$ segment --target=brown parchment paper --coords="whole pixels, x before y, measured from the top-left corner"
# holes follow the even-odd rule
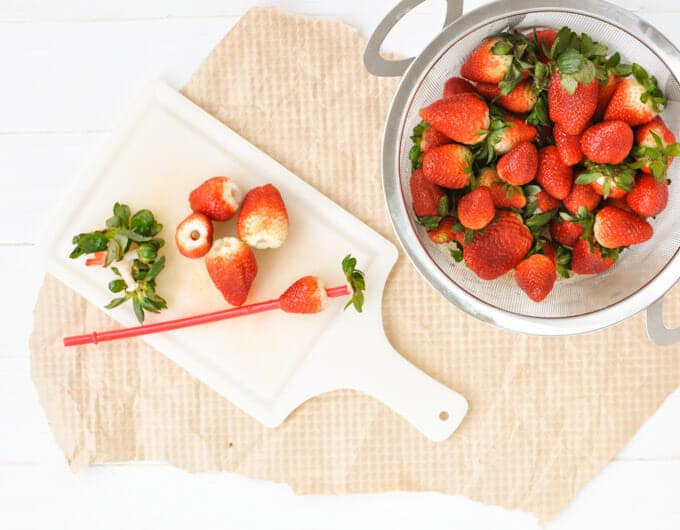
[[[457,432],[446,442],[432,443],[382,405],[351,390],[326,394],[304,404],[277,430],[266,429],[157,352],[138,340],[65,350],[60,343],[65,331],[115,328],[114,322],[54,278],[47,276],[35,309],[35,330],[30,342],[33,377],[53,433],[74,471],[99,461],[163,460],[190,471],[222,470],[287,483],[298,493],[336,494],[396,490],[436,490],[535,513],[543,523],[551,519],[617,452],[680,381],[679,347],[657,348],[645,336],[643,315],[610,329],[586,336],[555,339],[526,337],[497,330],[452,307],[422,279],[402,255],[386,287],[383,319],[389,339],[406,358],[468,398],[471,411]],[[394,240],[381,194],[379,159],[382,126],[398,80],[371,78],[361,64],[364,44],[354,30],[340,23],[290,16],[276,10],[259,8],[250,10],[197,69],[184,94],[387,237]],[[667,323],[680,325],[680,287],[666,301]]]

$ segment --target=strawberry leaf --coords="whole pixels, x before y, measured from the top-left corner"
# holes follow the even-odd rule
[[[348,283],[352,291],[352,296],[343,309],[353,306],[357,312],[361,313],[363,310],[364,301],[365,279],[364,273],[356,268],[356,259],[349,254],[342,260],[342,268]]]
[[[450,253],[454,261],[458,263],[462,261],[464,257],[464,250],[462,246],[459,242],[454,240],[451,248],[450,246]]]

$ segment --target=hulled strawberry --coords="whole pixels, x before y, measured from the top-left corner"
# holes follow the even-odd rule
[[[491,191],[486,186],[480,186],[461,197],[458,202],[457,211],[458,218],[461,224],[468,229],[477,230],[481,229],[488,225],[493,219],[495,215],[495,208]]]
[[[650,224],[646,221],[630,213],[612,206],[605,206],[596,214],[593,230],[595,240],[603,247],[611,249],[643,243],[651,238],[653,234],[653,230]]]
[[[472,145],[479,143],[485,138],[490,122],[488,105],[476,94],[468,93],[460,93],[437,101],[420,110],[420,117],[454,141],[465,144]]]
[[[430,182],[446,188],[455,189],[459,189],[464,188],[469,185],[472,171],[472,152],[466,147],[459,144],[450,144],[431,149],[424,155],[423,162],[423,169],[424,175]]]
[[[555,263],[548,256],[541,254],[533,254],[518,264],[515,270],[515,280],[518,286],[535,302],[539,302],[545,299],[552,289],[555,283],[557,277]]]
[[[464,245],[465,231],[461,224],[456,222],[456,219],[450,216],[445,216],[440,222],[437,228],[428,232],[428,236],[430,240],[437,244],[444,244],[455,240],[462,245]]]
[[[588,128],[583,132],[580,142],[582,151],[586,158],[595,163],[607,164],[611,164],[615,165],[621,163],[628,155],[632,149],[634,137],[632,129],[626,122],[619,120],[611,120],[595,124]]]
[[[655,78],[650,76],[640,65],[632,64],[633,77],[621,80],[618,84],[604,114],[604,120],[623,120],[631,126],[641,125],[650,121],[659,114],[667,100],[659,89]]]
[[[279,298],[280,307],[283,311],[291,313],[308,314],[318,313],[324,310],[328,303],[328,296],[323,282],[318,278],[314,276],[305,276],[294,282]]]
[[[563,201],[565,208],[571,213],[575,215],[582,206],[588,211],[593,211],[599,204],[602,197],[598,194],[593,189],[589,184],[585,184],[575,183],[572,188],[569,194]]]
[[[543,190],[556,199],[561,200],[565,199],[569,194],[571,190],[573,179],[573,172],[571,167],[565,164],[559,154],[557,147],[553,146],[547,146],[538,151],[538,167],[536,180]]]
[[[260,249],[273,248],[278,248],[282,246],[288,235],[289,227],[288,216],[284,202],[278,189],[270,183],[262,186],[251,189],[244,198],[237,224],[239,238],[250,246]]]
[[[553,240],[562,245],[569,247],[574,247],[584,233],[584,228],[576,221],[570,221],[559,218],[556,218],[551,221],[549,229],[550,229],[550,234]]]
[[[201,213],[192,213],[181,222],[177,227],[175,234],[175,240],[177,248],[182,255],[189,258],[198,258],[204,256],[211,249],[213,238],[213,225],[211,220],[205,215]]]
[[[497,173],[502,180],[514,185],[523,185],[528,183],[535,178],[538,167],[538,152],[535,145],[529,142],[522,142],[500,158],[497,164]]]
[[[521,82],[506,95],[501,95],[501,88],[494,84],[478,83],[475,90],[489,100],[494,100],[501,107],[511,112],[521,114],[530,112],[533,108],[538,98],[538,94],[534,88],[531,80],[528,79]]]
[[[492,83],[497,84],[501,82],[509,71],[514,57],[508,53],[512,50],[512,45],[506,40],[498,37],[486,38],[471,54],[470,54],[461,68],[461,75],[466,78],[473,81],[485,83]]]
[[[643,217],[654,217],[661,213],[666,207],[668,203],[668,187],[667,183],[659,183],[652,175],[641,174],[637,179],[631,191],[626,197],[626,202],[632,211]]]
[[[219,176],[208,179],[190,193],[189,198],[190,207],[195,212],[204,214],[214,221],[225,221],[231,219],[238,208],[241,198],[241,193],[237,185],[227,177],[223,176]]]
[[[491,280],[499,277],[516,267],[530,250],[533,242],[533,237],[530,231],[524,224],[520,216],[514,213],[506,211],[500,211],[495,222],[486,227],[483,232],[476,233],[472,241],[465,247],[464,258],[466,265],[482,279]]]
[[[235,237],[226,237],[215,241],[211,249],[205,257],[206,268],[213,282],[228,303],[235,306],[240,306],[245,302],[257,272],[257,265],[255,257],[250,247]]]
[[[522,188],[517,186],[513,186],[503,182],[498,176],[497,172],[492,168],[488,167],[482,169],[478,178],[479,185],[489,188],[495,208],[514,208],[521,209],[525,207],[527,203],[526,197]]]
[[[425,178],[424,173],[422,169],[418,169],[413,172],[410,181],[410,188],[413,201],[413,205],[416,215],[420,217],[431,216],[438,216],[443,209],[448,211],[448,198],[443,188],[431,182]]]
[[[561,126],[565,133],[571,135],[579,135],[593,116],[596,109],[599,90],[599,80],[593,79],[588,85],[578,82],[572,94],[563,86],[561,75],[559,70],[551,76],[548,92],[548,106],[550,119]]]
[[[505,115],[501,117],[505,126],[493,131],[489,134],[488,141],[497,154],[505,154],[521,143],[534,141],[537,135],[537,129],[533,126],[514,116],[510,115]]]
[[[615,260],[609,257],[604,257],[600,248],[595,245],[591,245],[588,241],[580,240],[575,245],[572,252],[571,265],[571,270],[575,273],[583,275],[594,274],[598,274],[604,272],[614,265]]]
[[[556,123],[553,129],[553,133],[556,147],[559,155],[563,163],[569,166],[573,166],[579,163],[583,160],[583,153],[581,149],[580,136],[576,135],[570,135],[565,132],[561,125]]]
[[[472,84],[468,81],[462,78],[458,77],[452,77],[448,79],[444,86],[443,97],[449,97],[456,94],[463,93],[474,93],[475,89]]]
[[[634,154],[638,162],[642,164],[640,169],[645,173],[652,174],[660,181],[665,180],[666,173],[672,162],[674,156],[680,155],[680,144],[676,143],[676,137],[659,116],[636,130],[636,141],[637,145],[634,149]]]

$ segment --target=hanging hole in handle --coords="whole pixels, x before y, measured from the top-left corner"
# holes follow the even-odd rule
[[[380,56],[384,59],[393,59],[395,54],[402,57],[409,57],[419,54],[432,39],[441,31],[442,23],[446,15],[446,3],[439,0],[425,0],[402,17],[389,32],[380,49]]]
[[[448,420],[450,417],[449,412],[444,410],[444,411],[439,412],[438,418],[443,422],[449,421]]]

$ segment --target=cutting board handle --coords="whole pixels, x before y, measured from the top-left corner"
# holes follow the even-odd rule
[[[376,341],[371,346],[374,350],[363,358],[361,374],[354,374],[352,387],[373,397],[382,402],[418,429],[432,441],[442,441],[448,438],[457,428],[468,411],[468,403],[464,397],[440,383],[415,366],[395,351],[385,336],[382,341]]]

